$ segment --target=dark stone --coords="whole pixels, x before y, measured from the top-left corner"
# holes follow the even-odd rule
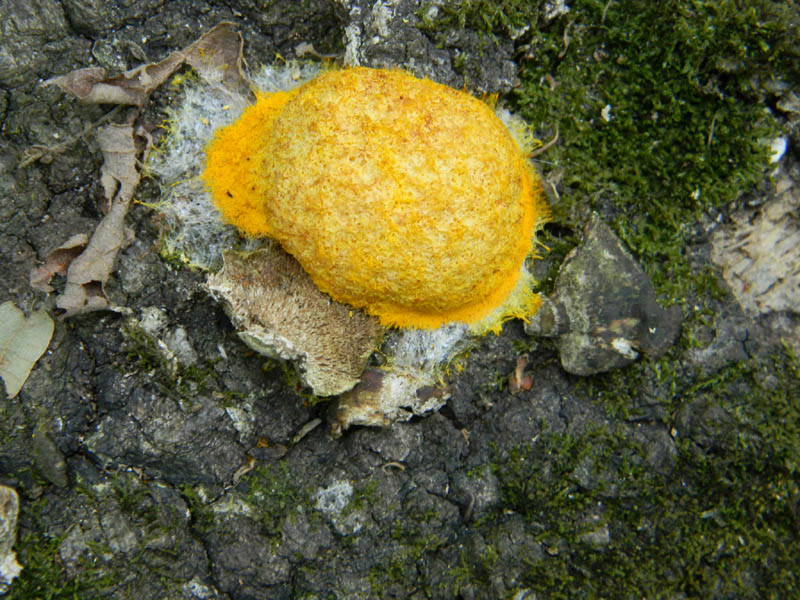
[[[579,375],[589,375],[623,367],[633,362],[642,352],[652,359],[661,356],[675,340],[680,330],[682,314],[678,305],[665,310],[658,304],[652,283],[642,269],[622,247],[621,242],[595,213],[585,228],[583,241],[568,254],[560,269],[553,295],[544,299],[542,308],[525,327],[528,334],[555,337],[562,365],[568,372]]]
[[[69,27],[61,4],[56,0],[11,0],[0,4],[0,87],[14,87],[35,79],[38,73],[49,68],[53,58],[67,49],[75,47],[75,41],[69,38]]]

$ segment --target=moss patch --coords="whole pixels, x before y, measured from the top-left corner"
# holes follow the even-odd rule
[[[536,443],[512,449],[492,466],[500,483],[502,506],[475,525],[487,540],[509,510],[523,515],[527,530],[544,549],[543,558],[530,562],[518,586],[548,598],[597,597],[744,597],[793,598],[800,589],[800,577],[795,566],[800,563],[800,360],[787,349],[768,358],[738,365],[678,392],[683,405],[712,404],[721,409],[711,421],[693,425],[715,429],[710,442],[696,441],[704,438],[673,429],[680,453],[672,474],[657,474],[643,462],[644,451],[627,438],[601,429],[578,437],[544,433]],[[598,502],[602,503],[602,523],[609,528],[609,544],[594,546],[587,537],[599,524],[584,517]],[[464,563],[453,574],[454,578],[484,586],[483,566]]]
[[[574,390],[601,403],[614,419],[634,418],[643,393],[661,404],[663,420],[677,441],[678,459],[671,474],[657,474],[644,466],[643,451],[624,437],[598,430],[577,437],[543,434],[536,443],[498,454],[493,469],[501,485],[502,507],[475,525],[493,553],[492,531],[510,511],[520,514],[545,554],[530,561],[517,587],[545,597],[791,597],[798,594],[799,531],[800,381],[797,357],[785,349],[772,356],[726,366],[711,374],[687,371],[680,354],[708,343],[721,303],[731,301],[712,268],[696,269],[687,258],[690,227],[764,182],[768,155],[763,139],[777,134],[777,123],[768,111],[780,83],[800,84],[797,38],[800,11],[791,3],[762,0],[669,0],[663,3],[573,0],[569,12],[548,22],[541,16],[544,2],[476,0],[444,6],[422,28],[443,40],[449,28],[467,27],[484,32],[488,44],[501,34],[516,39],[522,84],[507,98],[545,140],[558,132],[560,140],[535,162],[556,188],[552,202],[554,221],[543,236],[555,266],[576,242],[589,211],[596,210],[611,224],[652,277],[659,293],[690,308],[680,343],[658,362],[640,363],[621,372],[583,379]],[[450,573],[455,581],[489,593],[486,581],[494,566],[466,559]],[[603,524],[608,527],[609,544],[596,547],[585,536],[598,523],[586,524],[586,511],[601,501]],[[595,486],[585,488],[587,465]],[[678,414],[688,418],[677,427]]]
[[[599,210],[644,264],[661,292],[679,300],[693,279],[684,255],[688,226],[710,209],[725,204],[762,181],[768,152],[761,140],[775,132],[776,122],[765,110],[765,84],[779,80],[800,82],[797,45],[800,17],[797,8],[783,2],[722,0],[605,2],[596,0],[574,0],[568,13],[546,23],[541,14],[542,2],[478,0],[444,6],[435,20],[425,20],[423,26],[434,35],[444,35],[448,28],[468,26],[484,32],[488,39],[500,34],[516,36],[520,56],[522,85],[509,96],[516,109],[533,125],[542,139],[549,139],[558,129],[559,141],[536,162],[541,172],[559,183],[559,198],[553,202],[554,221],[577,234],[588,209]]]
[[[291,515],[300,506],[309,506],[309,491],[300,485],[298,480],[286,462],[260,466],[242,479],[246,482],[248,491],[246,497],[248,504],[255,508],[257,512],[257,517],[263,535],[273,540],[276,545],[280,543],[280,536],[282,523],[287,514]]]
[[[59,557],[60,539],[43,536],[37,533],[27,533],[18,542],[16,546],[18,558],[25,567],[18,580],[14,582],[5,598],[12,600],[38,598],[46,598],[52,600],[72,600],[76,598],[89,598],[106,596],[116,580],[108,570],[89,567],[80,571],[80,575],[73,578],[68,578]]]

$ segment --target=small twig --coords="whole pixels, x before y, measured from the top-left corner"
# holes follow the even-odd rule
[[[402,472],[406,470],[406,466],[401,463],[396,461],[391,461],[384,463],[381,467],[382,471],[387,474],[394,470]]]
[[[314,429],[321,424],[322,420],[319,418],[315,418],[304,425],[292,439],[292,445],[295,445],[299,442]]]
[[[569,46],[570,40],[569,35],[569,31],[574,22],[575,21],[569,21],[565,27],[564,33],[563,35],[564,49],[559,53],[558,58],[562,58],[565,56]]]
[[[559,129],[557,125],[554,137],[551,140],[541,147],[534,150],[530,152],[529,157],[533,158],[542,154],[556,143],[559,137]]]
[[[716,119],[716,115],[712,120],[710,127],[709,132],[707,139],[707,148],[710,148],[712,142],[715,129]]]
[[[604,7],[601,18],[601,24],[603,24],[604,23],[606,18],[607,12],[612,5],[618,4],[616,0],[609,0]]]
[[[18,165],[18,168],[22,169],[36,162],[41,161],[45,163],[51,162],[55,156],[64,152],[72,145],[82,138],[94,129],[108,121],[116,115],[122,107],[118,105],[94,122],[87,124],[81,132],[75,136],[71,137],[60,143],[53,146],[48,146],[39,144],[35,144],[29,147],[24,150],[22,159]]]
[[[232,479],[233,485],[236,485],[244,475],[254,470],[257,464],[255,459],[251,456],[247,456],[246,459],[245,464],[239,467],[233,475]]]
[[[560,201],[560,196],[557,189],[556,185],[552,182],[548,180],[557,202]]]
[[[464,510],[463,519],[464,522],[469,522],[472,518],[474,510],[475,504],[475,499],[474,495],[470,492],[468,492],[469,498],[467,505]]]

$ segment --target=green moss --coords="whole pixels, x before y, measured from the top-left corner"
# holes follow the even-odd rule
[[[435,556],[439,549],[446,545],[446,540],[435,534],[422,535],[421,530],[415,526],[408,527],[398,523],[390,536],[399,544],[390,562],[376,564],[370,570],[368,578],[375,597],[393,597],[387,594],[388,589],[412,589],[429,592],[427,580],[428,574],[426,564],[429,557]]]
[[[166,394],[190,408],[193,400],[198,395],[212,392],[213,397],[229,403],[238,397],[236,392],[229,392],[217,381],[212,365],[203,366],[185,365],[167,355],[156,339],[137,326],[126,325],[121,328],[126,340],[123,349],[126,355],[128,363],[137,369],[150,372],[150,382]]]
[[[421,20],[420,28],[443,40],[447,31],[454,28],[461,29],[468,28],[486,35],[496,42],[495,34],[507,34],[527,28],[543,3],[543,0],[470,0],[461,2],[435,3],[428,3],[417,13]],[[436,18],[431,18],[431,9],[436,6]]]
[[[532,34],[528,51],[531,58],[522,62],[522,87],[513,96],[518,109],[540,132],[559,130],[559,141],[538,164],[545,174],[563,176],[559,199],[552,203],[556,221],[564,225],[578,225],[589,207],[614,218],[614,228],[644,263],[659,290],[676,299],[682,297],[691,274],[684,256],[688,224],[695,223],[708,209],[725,204],[763,181],[768,150],[760,140],[775,133],[775,126],[752,83],[754,77],[798,77],[797,65],[776,57],[776,52],[797,29],[788,19],[779,24],[774,15],[788,11],[774,2],[752,2],[746,7],[732,0],[651,3],[642,1],[611,3],[584,0],[571,3],[571,13]]]
[[[43,534],[42,515],[47,509],[47,500],[43,497],[35,501],[21,501],[20,506],[19,536],[14,547],[18,561],[23,567],[21,575],[13,582],[3,600],[27,600],[31,599],[70,600],[77,598],[106,598],[119,580],[110,569],[99,567],[92,562],[83,559],[77,567],[74,576],[68,575],[59,553],[64,536],[55,537]]]
[[[214,529],[215,520],[213,511],[203,499],[201,495],[195,487],[187,483],[179,485],[179,490],[182,497],[188,506],[191,516],[191,524],[193,528],[198,530],[202,535]]]
[[[679,454],[672,473],[660,474],[645,466],[644,451],[623,434],[596,430],[577,437],[545,433],[533,444],[502,453],[492,468],[500,483],[503,506],[476,525],[488,540],[502,515],[514,510],[526,519],[528,530],[545,549],[545,558],[530,563],[519,585],[548,598],[597,597],[757,597],[780,598],[795,597],[800,591],[800,513],[800,360],[788,347],[773,356],[736,365],[677,390],[675,411],[683,406],[714,405],[723,411],[704,425],[714,430],[710,445],[702,446],[674,428]],[[599,549],[582,537],[595,526],[582,517],[600,501],[603,507],[603,519],[610,531],[610,544]],[[477,566],[463,565],[452,574],[479,586],[485,579]],[[607,379],[608,390],[616,386],[615,379]]]
[[[589,209],[601,210],[653,277],[658,290],[678,300],[696,283],[684,256],[688,226],[710,209],[725,204],[763,180],[768,148],[760,140],[775,133],[775,121],[765,110],[759,82],[778,80],[800,83],[800,71],[796,41],[800,36],[800,12],[790,4],[766,0],[639,1],[574,0],[568,13],[548,23],[541,16],[543,2],[474,0],[444,4],[431,21],[429,6],[420,11],[424,29],[443,40],[451,28],[470,27],[491,36],[516,33],[522,85],[508,98],[544,140],[559,132],[559,141],[535,162],[545,175],[559,181],[559,197],[551,203],[559,236],[579,231]]]
[[[297,506],[308,506],[310,502],[310,495],[308,490],[298,485],[298,480],[291,471],[287,462],[281,462],[276,464],[268,464],[257,468],[242,479],[246,482],[248,490],[246,497],[247,502],[257,511],[257,518],[264,535],[274,540],[276,544],[280,543],[281,524],[286,515],[296,514]]]
[[[150,490],[135,477],[126,473],[118,473],[113,478],[111,484],[113,494],[122,512],[142,520],[147,524],[151,524],[157,519],[158,515],[152,500]]]
[[[321,403],[330,401],[332,397],[321,397],[314,394],[310,387],[304,384],[299,375],[296,365],[289,361],[281,360],[268,363],[271,370],[276,362],[283,375],[285,384],[287,388],[292,390],[307,403],[312,406]]]
[[[52,538],[32,532],[24,535],[18,540],[15,549],[18,555],[18,560],[24,567],[19,579],[15,581],[4,598],[11,600],[27,600],[37,598],[52,600],[73,600],[77,598],[95,598],[106,597],[113,587],[115,579],[109,571],[85,565],[74,578],[68,578],[59,556],[59,549],[62,539]]]
[[[366,510],[373,505],[379,500],[378,489],[380,483],[378,478],[372,478],[360,483],[354,489],[351,498],[341,512],[340,518],[344,519],[352,513]]]
[[[677,435],[678,459],[672,473],[658,474],[644,467],[643,452],[623,436],[596,430],[578,438],[543,433],[535,444],[499,454],[493,467],[501,486],[503,506],[473,525],[487,541],[507,511],[519,512],[546,553],[544,559],[530,563],[517,589],[528,588],[540,597],[793,597],[798,595],[798,465],[800,461],[798,360],[790,351],[704,374],[688,371],[680,353],[707,345],[713,337],[720,302],[731,300],[713,269],[694,269],[685,256],[690,228],[707,214],[752,190],[764,180],[768,152],[761,140],[776,134],[776,123],[764,108],[774,102],[767,85],[782,80],[796,87],[800,82],[797,41],[800,13],[792,3],[763,0],[630,1],[575,0],[566,14],[546,24],[539,13],[543,2],[475,1],[449,4],[423,27],[443,43],[450,28],[469,27],[492,37],[530,29],[515,40],[522,85],[507,98],[545,140],[559,132],[559,142],[536,160],[537,166],[558,187],[551,200],[555,221],[540,237],[550,249],[551,270],[542,283],[548,292],[562,258],[576,244],[590,209],[606,218],[650,274],[659,292],[687,309],[681,341],[665,357],[574,383],[573,391],[598,403],[615,419],[639,419],[641,404],[660,402],[665,425]],[[611,541],[606,548],[593,547],[583,539],[585,510],[602,500]],[[708,433],[701,448],[673,425],[679,413],[703,420],[697,406],[713,407],[724,416],[697,424]],[[488,594],[486,567],[463,560],[452,576]],[[584,489],[587,468],[592,487]],[[608,488],[621,480],[624,489]]]

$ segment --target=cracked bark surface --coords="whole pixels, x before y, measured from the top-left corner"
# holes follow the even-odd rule
[[[500,337],[489,337],[465,360],[463,373],[453,378],[451,398],[441,413],[384,429],[355,429],[336,441],[320,426],[293,444],[294,435],[313,419],[330,420],[325,404],[311,404],[274,363],[266,363],[240,342],[223,311],[201,286],[201,275],[165,262],[158,254],[158,234],[147,207],[136,204],[126,219],[137,239],[120,253],[117,270],[105,289],[110,300],[131,313],[100,312],[58,322],[52,343],[14,402],[0,390],[0,481],[21,493],[20,533],[61,539],[57,558],[70,576],[93,581],[109,577],[102,589],[110,597],[247,598],[346,597],[422,597],[422,587],[444,599],[457,584],[452,569],[464,557],[482,557],[492,536],[475,523],[502,508],[501,490],[490,463],[541,436],[559,434],[578,436],[603,425],[646,449],[638,460],[650,470],[670,474],[677,448],[662,407],[652,399],[669,395],[669,383],[652,376],[640,382],[635,420],[609,415],[572,376],[559,369],[554,348],[536,344],[527,367],[536,385],[513,396],[504,389],[503,378],[514,370],[521,345],[530,345],[520,323],[509,323]],[[201,2],[142,0],[126,3],[11,0],[0,5],[0,256],[0,300],[54,311],[53,297],[29,288],[30,269],[73,233],[90,233],[103,215],[99,147],[83,129],[104,116],[102,107],[80,105],[38,81],[90,64],[121,71],[184,46],[221,20],[233,20],[242,31],[249,64],[291,56],[300,42],[311,42],[319,53],[355,52],[366,62],[407,64],[457,87],[462,82],[452,64],[452,48],[439,48],[401,19],[413,19],[420,2],[384,3],[391,19],[366,2],[274,2],[266,10],[255,1]],[[714,301],[720,322],[705,332],[705,349],[682,352],[678,361],[708,374],[776,347],[781,336],[797,335],[797,315],[787,310],[764,317],[747,314],[730,296]],[[526,563],[550,552],[518,513],[504,513],[491,524],[498,556],[492,582],[498,598],[511,592]],[[482,55],[477,33],[461,31],[452,42],[466,47],[482,91],[505,91],[514,83],[513,41],[505,39]],[[714,438],[707,425],[724,418],[711,406],[688,406],[674,421],[703,444]],[[610,499],[620,490],[621,472],[586,461],[573,475],[584,489],[603,488]],[[392,564],[417,566],[380,595],[370,578]],[[36,144],[54,146],[75,137],[69,148],[21,169],[25,150]],[[166,88],[141,118],[154,131],[173,96]],[[334,490],[345,509],[320,510],[316,500],[319,490]],[[687,254],[698,267],[709,263],[710,243],[701,239]],[[158,189],[144,180],[135,196],[144,203],[158,200]],[[800,179],[796,166],[786,171],[795,191]],[[411,537],[422,558],[410,561]],[[378,44],[370,36],[385,36],[392,43]],[[476,597],[466,586],[461,597]]]

